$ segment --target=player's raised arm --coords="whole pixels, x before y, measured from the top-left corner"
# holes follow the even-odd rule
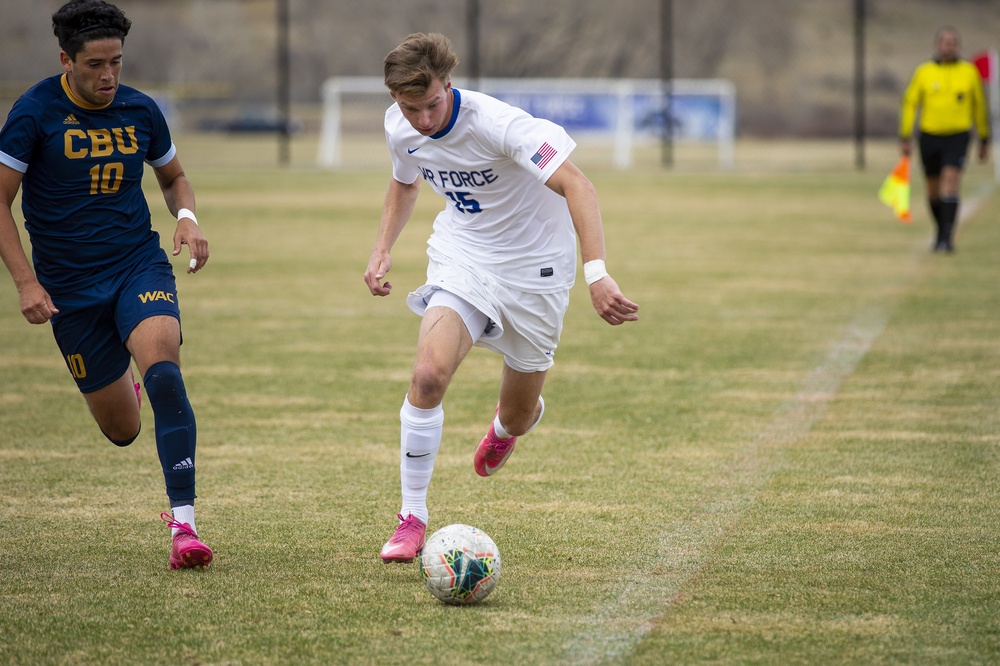
[[[384,202],[378,234],[363,278],[373,296],[387,296],[393,287],[389,281],[381,282],[392,267],[391,250],[411,215],[420,191],[421,180],[406,185],[392,178]]]
[[[605,247],[602,220],[595,189],[589,179],[568,159],[553,174],[546,183],[548,187],[565,198],[579,240],[584,266],[584,274],[589,287],[593,306],[600,316],[610,324],[615,325],[637,320],[639,306],[625,297],[614,280],[607,272],[605,261]]]

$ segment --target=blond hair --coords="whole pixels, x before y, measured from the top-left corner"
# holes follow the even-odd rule
[[[384,62],[384,84],[392,92],[407,95],[424,95],[435,80],[448,83],[451,73],[459,61],[451,42],[446,36],[438,33],[413,33],[387,55]]]

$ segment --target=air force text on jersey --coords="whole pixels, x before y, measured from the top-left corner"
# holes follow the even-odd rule
[[[423,167],[419,167],[424,179],[432,184],[443,188],[466,187],[483,187],[496,181],[499,177],[492,168],[488,169],[473,171],[440,170],[436,171]]]

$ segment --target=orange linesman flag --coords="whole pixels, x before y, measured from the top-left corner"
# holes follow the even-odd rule
[[[879,199],[886,205],[893,209],[896,218],[902,222],[908,223],[912,221],[910,206],[910,157],[902,156],[892,171],[883,182],[878,193]]]

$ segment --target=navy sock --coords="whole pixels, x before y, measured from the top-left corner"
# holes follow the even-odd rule
[[[167,494],[172,506],[193,503],[195,496],[195,470],[196,424],[193,410],[188,400],[179,367],[172,362],[164,361],[155,364],[148,369],[144,377],[145,388],[154,416],[154,427],[157,450],[165,481]]]

